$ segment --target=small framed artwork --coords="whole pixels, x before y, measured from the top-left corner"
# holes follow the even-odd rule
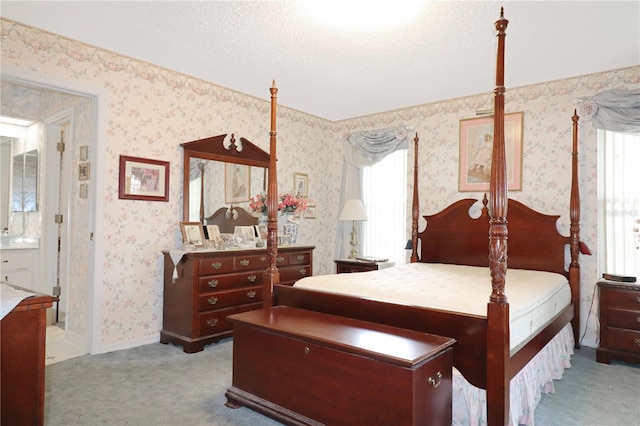
[[[79,185],[79,198],[86,199],[88,195],[88,184],[84,183]]]
[[[316,219],[316,206],[314,205],[307,205],[307,207],[303,215],[303,218],[306,219]]]
[[[217,241],[215,242],[220,241],[220,233],[219,226],[217,225],[207,225],[206,228],[207,232],[206,236],[208,240]]]
[[[295,194],[299,196],[308,197],[309,193],[309,183],[307,174],[295,172],[294,175],[294,188]]]
[[[125,199],[155,201],[169,201],[169,162],[121,155],[119,167],[119,199]]]
[[[250,166],[231,163],[225,163],[225,203],[235,203],[249,201],[250,197]]]
[[[494,120],[492,115],[480,118],[466,119],[460,121],[460,146],[459,169],[459,191],[489,191],[489,184],[491,172],[493,143],[493,128]],[[505,150],[507,167],[508,190],[513,191],[522,190],[522,156],[523,134],[523,112],[505,114],[504,121]]]
[[[81,147],[80,145],[79,157],[80,161],[87,161],[88,159],[88,146],[86,145],[82,145]]]
[[[200,222],[182,222],[180,223],[182,234],[184,244],[188,244],[197,247],[203,247],[204,245],[205,238],[202,225]]]
[[[81,180],[89,180],[90,178],[90,163],[81,163],[79,164],[78,173],[78,179]]]

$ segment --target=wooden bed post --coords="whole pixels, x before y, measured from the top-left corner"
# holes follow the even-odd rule
[[[263,290],[263,307],[268,308],[273,306],[274,298],[273,289],[275,284],[279,283],[279,272],[277,266],[277,221],[278,207],[277,178],[276,161],[277,157],[276,150],[276,102],[278,90],[274,81],[270,89],[271,97],[271,119],[270,142],[270,160],[268,178],[267,205],[268,221],[267,228],[268,232],[267,241],[267,253],[270,263],[268,267],[265,271]]]
[[[574,317],[572,320],[572,324],[574,335],[574,344],[576,348],[580,347],[579,337],[580,329],[580,268],[579,264],[580,244],[580,203],[578,173],[578,125],[579,117],[575,109],[572,117],[573,125],[572,177],[570,207],[570,248],[571,260],[569,270],[569,279],[574,307]]]
[[[418,145],[419,139],[417,131],[414,140],[414,165],[413,188],[412,215],[412,232],[411,236],[412,248],[412,253],[410,259],[411,264],[419,260],[417,252],[418,240],[418,231],[419,209],[418,180]]]
[[[489,263],[491,275],[492,291],[488,305],[487,317],[487,420],[489,425],[503,425],[508,424],[510,404],[510,378],[508,369],[510,356],[509,306],[505,292],[505,281],[507,269],[507,243],[508,233],[507,226],[508,188],[504,134],[504,59],[506,30],[508,23],[501,7],[499,19],[495,23],[497,34],[497,50],[496,83],[494,101],[494,134],[489,201]]]

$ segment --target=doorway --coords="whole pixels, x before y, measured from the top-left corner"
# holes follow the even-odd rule
[[[90,351],[91,335],[92,331],[90,309],[91,303],[93,252],[92,231],[94,212],[93,193],[90,176],[82,176],[77,172],[80,167],[89,168],[95,148],[96,101],[94,96],[36,83],[2,76],[2,115],[33,120],[41,125],[42,146],[39,199],[41,208],[37,214],[40,226],[38,258],[34,266],[32,276],[32,290],[55,295],[59,290],[59,301],[48,313],[48,324],[57,324],[62,333],[57,333],[54,339],[47,339],[47,357],[51,345],[72,347],[72,353],[80,352],[76,356]],[[64,356],[69,357],[68,348],[63,348]]]

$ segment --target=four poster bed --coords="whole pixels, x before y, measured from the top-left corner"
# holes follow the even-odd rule
[[[577,168],[577,115],[573,115],[572,185],[570,203],[570,237],[561,236],[555,226],[559,216],[542,214],[516,201],[508,199],[504,137],[504,41],[507,22],[502,11],[495,25],[497,32],[497,64],[494,115],[494,143],[489,197],[482,200],[481,217],[473,218],[468,214],[476,199],[462,199],[434,215],[426,216],[426,228],[418,233],[418,138],[416,134],[412,218],[412,245],[411,264],[379,271],[305,278],[292,286],[279,285],[276,264],[277,203],[275,108],[276,88],[272,87],[271,156],[268,197],[268,252],[272,260],[265,274],[265,309],[280,305],[454,338],[453,365],[459,375],[454,377],[454,424],[456,420],[456,400],[460,398],[470,419],[458,422],[486,422],[491,425],[533,423],[533,409],[539,400],[540,386],[561,375],[549,363],[549,357],[568,357],[578,340],[580,287],[579,276],[579,201]],[[261,410],[234,393],[232,388],[227,394],[231,406],[245,405]],[[565,266],[565,248],[569,244],[570,262],[567,272]],[[456,379],[472,386],[455,387]],[[531,375],[546,376],[543,380],[531,379]],[[507,275],[507,240],[509,271]],[[431,284],[428,290],[422,286],[426,283]]]

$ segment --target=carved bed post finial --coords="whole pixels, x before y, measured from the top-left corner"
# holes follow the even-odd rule
[[[412,246],[412,253],[410,259],[411,264],[419,260],[417,252],[418,238],[419,203],[418,188],[418,149],[419,137],[417,131],[414,140],[414,174],[413,191],[412,214],[412,232],[411,236]]]
[[[508,236],[507,223],[508,196],[507,189],[507,173],[504,134],[504,58],[506,30],[509,21],[504,18],[504,11],[501,7],[499,20],[494,23],[497,31],[497,49],[496,82],[494,102],[494,138],[490,184],[489,207],[490,220],[489,235],[489,259],[492,281],[492,293],[489,300],[499,303],[507,303],[507,298],[504,290],[507,266],[507,240]]]
[[[270,89],[271,99],[270,148],[270,157],[268,186],[267,197],[267,210],[268,218],[267,229],[268,233],[267,240],[267,252],[269,259],[269,265],[266,271],[263,299],[263,306],[266,308],[273,306],[273,296],[274,284],[279,283],[279,272],[277,266],[277,219],[278,207],[277,178],[276,161],[277,157],[276,146],[276,127],[277,95],[278,89],[275,87],[275,79]]]
[[[578,172],[578,125],[579,117],[575,109],[572,117],[573,127],[572,170],[572,177],[570,201],[570,252],[571,260],[569,270],[569,276],[570,286],[572,290],[572,300],[574,300],[574,318],[572,321],[576,349],[580,347],[580,338],[579,334],[580,326],[580,268],[579,264],[580,244],[580,202]]]

